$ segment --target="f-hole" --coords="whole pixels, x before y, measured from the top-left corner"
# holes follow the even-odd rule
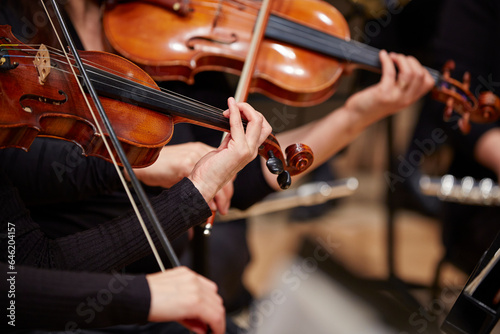
[[[68,98],[67,94],[64,91],[60,90],[57,92],[65,98],[58,100],[33,94],[24,94],[19,100],[19,102],[23,110],[27,112],[32,112],[32,108],[30,106],[26,106],[26,105],[22,103],[26,100],[32,100],[47,104],[49,104],[57,106],[61,105],[67,102]]]

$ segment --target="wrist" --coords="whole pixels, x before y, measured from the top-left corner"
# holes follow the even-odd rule
[[[340,122],[339,127],[344,129],[345,132],[344,135],[351,136],[356,136],[368,126],[372,123],[370,118],[369,113],[365,112],[354,106],[350,105],[347,103],[334,112],[337,113],[336,122]]]
[[[217,191],[214,187],[201,180],[200,180],[195,176],[191,174],[187,178],[190,180],[200,193],[206,202],[209,203],[214,197]]]

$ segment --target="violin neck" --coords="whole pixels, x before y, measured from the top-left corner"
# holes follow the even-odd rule
[[[331,57],[345,61],[375,72],[381,72],[381,64],[379,58],[379,50],[368,45],[352,40],[345,40],[340,38],[286,19],[275,15],[271,14],[267,24],[265,36],[275,40],[304,48]],[[441,76],[438,71],[425,67],[434,79],[437,84],[440,80]]]
[[[126,78],[93,67],[87,69],[90,78],[96,90],[102,96],[114,99],[119,99],[128,103],[149,109],[169,116],[173,116],[184,121],[195,124],[203,124],[204,126],[223,131],[229,131],[230,127],[229,120],[222,115],[223,110],[172,92],[163,91],[138,83]]]

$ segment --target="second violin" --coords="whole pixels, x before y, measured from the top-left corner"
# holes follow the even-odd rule
[[[135,1],[109,5],[104,15],[103,25],[106,37],[118,53],[138,64],[157,80],[179,80],[192,83],[196,73],[209,70],[222,71],[234,74],[240,74],[248,52],[256,19],[260,9],[260,1],[226,1],[208,0],[204,1],[186,3],[188,9],[183,12],[171,10],[169,5],[162,1]],[[335,84],[342,74],[344,65],[336,59],[302,48],[265,38],[259,46],[250,92],[261,93],[283,103],[303,106],[318,104],[332,95],[335,90]],[[270,23],[279,18],[285,18],[289,23],[300,22],[322,31],[339,36],[349,37],[349,29],[347,23],[339,11],[324,1],[284,0],[273,1],[271,3],[271,13],[265,34],[268,35]],[[291,30],[287,31],[298,40],[302,38]],[[155,6],[149,2],[157,2]]]
[[[197,72],[212,70],[238,74],[243,66],[260,6],[259,1],[224,1],[208,0],[197,2],[182,2],[176,7],[173,1],[157,0],[128,1],[110,0],[103,21],[106,36],[111,44],[118,52],[139,65],[157,80],[179,80],[192,83]],[[375,71],[380,71],[379,50],[364,44],[350,40],[349,27],[344,17],[336,8],[322,0],[277,0],[272,2],[271,11],[262,42],[259,47],[250,92],[261,93],[283,103],[296,106],[311,106],[323,102],[334,93],[339,79],[346,70],[360,67]],[[433,98],[447,104],[446,116],[454,110],[465,116],[460,125],[464,133],[468,131],[468,120],[481,123],[495,121],[500,115],[500,100],[490,92],[483,93],[477,98],[469,90],[469,77],[465,77],[463,83],[449,77],[454,64],[448,63],[442,76],[438,71],[427,68],[435,80]]]

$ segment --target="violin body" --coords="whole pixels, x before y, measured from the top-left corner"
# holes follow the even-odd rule
[[[189,3],[191,10],[185,15],[181,15],[171,10],[140,1],[129,2],[109,7],[105,13],[103,23],[106,36],[113,48],[120,54],[136,63],[157,80],[179,80],[192,84],[195,74],[204,71],[223,71],[233,74],[240,73],[246,58],[260,2],[254,1],[219,2],[215,0]],[[316,105],[324,101],[334,93],[339,78],[343,73],[345,62],[316,52],[285,43],[265,38],[259,46],[254,73],[249,91],[263,94],[282,103],[298,106]],[[271,15],[277,15],[288,20],[320,30],[345,39],[349,39],[349,28],[346,21],[339,11],[324,1],[316,0],[276,0],[271,3]]]
[[[109,161],[110,157],[101,139],[104,134],[99,133],[95,122],[78,88],[77,80],[73,75],[67,61],[63,56],[51,54],[49,63],[53,68],[41,84],[38,67],[33,66],[33,58],[25,55],[38,52],[25,45],[20,51],[10,49],[8,57],[12,69],[0,69],[0,102],[2,112],[0,116],[0,148],[9,147],[16,147],[27,150],[37,136],[50,137],[70,141],[81,147],[86,155],[101,157]],[[173,122],[170,116],[156,113],[151,110],[103,96],[101,101],[109,118],[113,120],[114,129],[132,166],[137,167],[147,166],[155,161],[161,149],[171,138],[173,131]],[[115,71],[123,77],[156,86],[153,80],[144,72],[128,61],[115,55],[101,52],[81,52],[82,59],[92,62],[96,67]],[[10,32],[10,27],[3,26],[0,35],[5,42],[21,44]]]

